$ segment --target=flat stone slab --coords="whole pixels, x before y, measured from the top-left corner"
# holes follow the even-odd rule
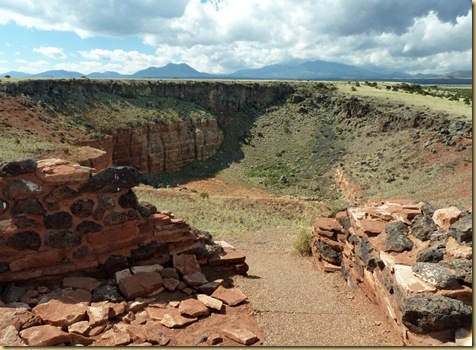
[[[69,334],[63,331],[59,328],[51,325],[42,325],[28,328],[20,332],[20,336],[24,339],[27,345],[32,346],[53,346],[69,342],[71,338]]]
[[[204,316],[208,316],[210,312],[207,306],[202,303],[201,301],[194,299],[189,299],[182,301],[179,306],[179,310],[182,315],[190,316],[193,317]]]
[[[74,304],[64,303],[55,299],[54,299],[44,303],[38,305],[32,310],[34,314],[38,316],[42,319],[44,323],[62,328],[66,328],[71,325],[77,322],[85,320],[88,307],[82,303]]]
[[[209,261],[210,266],[214,266],[232,264],[240,263],[244,262],[246,259],[246,255],[238,251],[228,251],[225,256],[224,254],[223,256],[217,255],[210,258]]]
[[[146,296],[162,288],[163,286],[163,280],[159,272],[140,272],[131,276],[121,279],[119,283],[119,288],[123,295],[128,299],[133,299],[139,297]]]
[[[225,328],[222,330],[225,336],[241,344],[245,345],[249,345],[253,344],[258,341],[258,337],[253,333],[249,331],[241,329],[231,328]]]
[[[411,266],[401,265],[398,264],[394,266],[395,276],[396,281],[403,289],[408,295],[412,295],[424,292],[432,292],[436,291],[436,287],[431,284],[424,281],[414,275]]]
[[[63,285],[65,288],[70,287],[74,289],[85,289],[91,292],[96,288],[100,286],[102,282],[100,282],[94,278],[88,277],[65,277],[63,280]]]
[[[161,320],[161,324],[169,328],[175,328],[182,327],[195,322],[199,319],[195,318],[187,317],[182,316],[179,312],[174,310],[171,310],[163,316]]]
[[[233,306],[237,305],[243,302],[247,299],[247,296],[242,293],[239,289],[233,288],[227,289],[222,286],[219,286],[214,292],[211,296],[223,302],[228,305]]]
[[[197,299],[201,302],[207,307],[211,309],[218,310],[218,311],[222,309],[223,303],[222,301],[207,295],[203,294],[197,294]]]

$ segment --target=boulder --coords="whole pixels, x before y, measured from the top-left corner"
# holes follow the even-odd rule
[[[385,231],[388,233],[385,239],[385,246],[384,250],[387,252],[391,251],[396,252],[402,252],[406,250],[411,250],[413,246],[413,242],[407,238],[406,234],[408,231],[408,226],[399,221],[397,222],[388,223],[385,227]]]
[[[424,215],[417,215],[412,221],[411,231],[412,235],[422,241],[429,240],[432,233],[439,229],[431,217]]]
[[[451,206],[453,207],[439,209],[435,211],[432,218],[436,225],[437,225],[442,229],[448,230],[452,224],[458,220],[460,218],[461,212],[457,207]]]
[[[440,265],[435,263],[425,262],[417,262],[412,268],[413,273],[420,278],[434,285],[439,288],[448,288],[457,285],[456,276],[448,270]]]

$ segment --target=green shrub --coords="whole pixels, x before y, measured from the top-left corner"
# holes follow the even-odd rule
[[[310,255],[311,253],[311,232],[310,228],[302,227],[298,232],[295,237],[293,243],[293,251],[301,255]]]
[[[203,193],[200,193],[200,198],[203,199],[207,199],[209,198],[209,194],[205,192],[201,192]]]

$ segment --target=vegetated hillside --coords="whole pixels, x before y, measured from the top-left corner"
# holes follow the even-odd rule
[[[450,91],[434,87],[409,88],[404,85],[389,85],[382,83],[252,82],[149,81],[81,81],[45,80],[8,83],[2,87],[0,122],[3,143],[0,158],[57,156],[74,160],[85,158],[83,153],[96,151],[73,146],[83,139],[100,139],[120,128],[141,133],[141,126],[195,119],[218,120],[225,137],[219,152],[207,160],[195,161],[177,173],[153,174],[148,177],[151,183],[157,186],[182,184],[193,178],[219,175],[231,179],[238,179],[252,186],[261,187],[279,194],[326,201],[336,208],[350,201],[391,196],[466,205],[471,204],[471,123],[467,117],[470,106],[463,99],[468,89]],[[447,107],[437,108],[438,100],[459,107],[448,112]],[[129,151],[142,147],[145,143],[130,143]],[[180,152],[181,145],[176,144],[173,153]],[[134,150],[146,156],[149,150]],[[117,145],[126,142],[117,137]],[[428,101],[427,106],[420,102]]]

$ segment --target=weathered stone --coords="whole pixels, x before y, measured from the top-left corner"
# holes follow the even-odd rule
[[[95,204],[93,200],[89,199],[77,199],[70,207],[71,213],[78,217],[87,217],[92,215],[93,211],[94,204]]]
[[[433,247],[438,249],[445,248],[447,244],[448,239],[450,236],[448,231],[444,230],[440,230],[433,232],[430,236],[430,247]]]
[[[59,248],[72,247],[77,246],[81,244],[81,234],[77,232],[65,231],[49,231],[46,236],[45,243],[48,246],[52,248]]]
[[[412,221],[411,232],[414,236],[422,241],[429,240],[433,232],[435,232],[438,228],[431,217],[424,215],[417,215]]]
[[[214,266],[232,264],[243,263],[246,259],[246,257],[244,253],[237,251],[232,251],[222,255],[220,255],[216,254],[210,257],[209,262],[210,266]]]
[[[119,284],[122,279],[132,276],[132,273],[129,268],[128,268],[115,272],[114,276],[115,278],[116,283]]]
[[[472,213],[464,216],[450,226],[449,234],[455,238],[459,243],[472,241]]]
[[[143,180],[143,176],[137,169],[130,167],[110,167],[99,172],[89,178],[87,183],[80,188],[80,191],[85,192],[91,192],[95,193],[102,192],[114,193],[126,188],[130,188],[139,185]]]
[[[0,329],[3,329],[10,325],[14,326],[16,330],[24,329],[30,327],[41,324],[41,319],[30,311],[24,308],[17,308],[5,307],[0,309]]]
[[[91,292],[96,288],[100,286],[101,282],[94,278],[90,277],[81,277],[77,276],[79,277],[65,277],[63,280],[63,287],[67,288],[69,287],[75,289],[85,289]]]
[[[159,264],[155,264],[153,265],[145,265],[135,266],[131,267],[131,272],[134,274],[141,272],[159,272],[163,270],[163,266]]]
[[[143,217],[148,217],[153,214],[157,213],[157,207],[150,203],[144,201],[140,201],[138,206],[137,209]]]
[[[315,248],[317,253],[322,257],[322,259],[327,261],[336,265],[340,265],[342,257],[341,253],[336,251],[326,244],[316,240],[314,243]]]
[[[221,279],[213,281],[207,283],[200,286],[199,285],[199,290],[202,292],[210,295],[211,294],[220,286],[223,284],[223,280]]]
[[[2,295],[2,298],[5,303],[9,304],[15,302],[20,302],[23,295],[25,294],[26,290],[25,288],[18,286],[17,287],[14,283],[10,283],[6,288]]]
[[[68,332],[70,333],[74,333],[83,335],[87,335],[89,331],[91,328],[88,321],[80,321],[69,326],[68,328]]]
[[[164,279],[167,278],[179,279],[179,275],[176,269],[174,268],[164,268],[161,272],[160,271],[161,275]]]
[[[13,219],[14,225],[18,227],[19,228],[23,228],[30,227],[37,228],[41,226],[36,220],[30,218],[24,217],[18,217],[20,218],[15,218]]]
[[[362,219],[358,221],[358,224],[363,232],[368,235],[373,236],[377,235],[383,232],[385,228],[386,224],[386,222],[374,220],[366,219]]]
[[[453,206],[452,207],[435,210],[435,211],[432,218],[436,225],[437,225],[442,229],[448,230],[453,223],[457,221],[460,217],[461,215],[461,211],[457,208]]]
[[[240,290],[235,288],[231,288],[227,289],[222,286],[219,286],[213,293],[211,296],[212,297],[222,301],[226,304],[232,306],[238,305],[239,304],[247,299],[247,296],[243,294]]]
[[[48,215],[46,215],[44,220],[44,224],[47,229],[69,229],[72,225],[72,219],[71,215],[67,212],[62,211],[54,214]]]
[[[222,330],[225,336],[241,344],[246,345],[251,345],[257,342],[258,341],[258,337],[253,333],[249,331],[242,329],[227,327]]]
[[[138,220],[141,217],[138,211],[132,209],[126,212],[119,212],[113,211],[108,215],[104,218],[104,224],[107,225],[117,225],[122,224],[128,221]]]
[[[397,283],[406,294],[407,295],[411,295],[424,292],[432,292],[436,290],[435,286],[422,280],[414,275],[410,266],[402,265],[394,265],[394,270],[395,280]]]
[[[454,328],[467,327],[471,325],[472,317],[472,313],[470,308],[460,301],[442,296],[416,295],[405,300],[404,305],[402,321],[404,325],[408,327],[413,332],[419,334],[423,334],[431,332]]]
[[[4,195],[9,199],[14,200],[18,198],[28,196],[42,194],[43,190],[39,185],[33,182],[26,180],[13,180],[4,185]]]
[[[419,251],[417,254],[416,259],[417,262],[423,262],[436,263],[442,260],[443,260],[444,256],[443,252],[441,249],[437,249],[432,247],[428,247]]]
[[[5,328],[1,329],[0,330],[0,346],[19,346],[20,344],[20,340],[18,331],[14,325],[10,325]]]
[[[446,253],[453,258],[460,259],[458,258],[467,259],[472,259],[472,247],[468,245],[463,244],[459,244],[453,237],[449,237],[446,246]]]
[[[137,197],[133,191],[129,189],[129,191],[120,196],[118,202],[121,207],[125,209],[129,208],[136,209],[137,209],[138,205],[138,201]]]
[[[37,169],[37,163],[34,159],[28,158],[29,159],[6,161],[0,162],[0,177],[13,177],[22,174],[31,173],[35,173]]]
[[[163,280],[159,272],[141,272],[126,278],[122,279],[119,284],[119,288],[124,296],[128,299],[133,299],[141,296],[145,296],[163,287]]]
[[[164,278],[164,286],[167,290],[172,292],[175,291],[178,286],[180,282],[178,279],[172,278]]]
[[[472,260],[460,259],[450,259],[446,260],[443,260],[438,263],[444,267],[453,271],[458,281],[463,284],[467,285],[472,286]]]
[[[59,328],[54,326],[48,325],[42,325],[40,326],[36,326],[25,329],[20,332],[20,335],[27,345],[32,346],[53,346],[70,342],[71,337],[68,333],[64,332]]]
[[[448,270],[435,263],[419,262],[412,266],[412,270],[415,275],[439,288],[447,288],[453,286],[457,284],[456,276]]]
[[[204,294],[197,294],[197,299],[209,308],[219,311],[220,311],[223,305],[223,302],[217,299]]]
[[[195,255],[191,254],[176,254],[174,255],[173,256],[173,265],[175,269],[183,275],[186,275],[195,272],[201,272],[201,270],[200,265],[199,265]]]
[[[175,328],[182,327],[195,322],[198,320],[197,318],[185,317],[179,314],[179,312],[172,309],[162,317],[161,321],[161,324],[169,328]]]
[[[102,301],[119,302],[124,301],[124,299],[116,286],[104,285],[103,285],[94,289],[92,296],[92,301],[98,302]]]
[[[31,215],[45,215],[46,211],[38,200],[37,198],[29,197],[30,198],[20,199],[16,200],[11,210],[11,211],[14,216]]]
[[[367,270],[372,271],[376,268],[378,263],[379,259],[376,255],[372,246],[367,237],[364,236],[360,241],[355,247],[355,253],[364,263]]]
[[[182,301],[179,306],[179,310],[182,315],[185,315],[193,317],[206,316],[208,316],[210,312],[208,308],[200,301],[195,299],[188,299]]]
[[[45,303],[51,300],[55,300],[61,302],[65,304],[79,304],[90,305],[92,296],[90,292],[86,290],[82,289],[73,290],[72,288],[67,288],[63,289],[56,290],[42,296],[39,302],[39,304]]]
[[[102,225],[92,221],[83,221],[76,226],[76,231],[81,234],[97,232],[100,232],[102,229]]]
[[[223,338],[221,335],[217,334],[211,334],[207,339],[207,345],[209,346],[213,346],[219,344],[223,342]]]
[[[40,317],[44,323],[63,328],[64,329],[75,323],[86,319],[87,306],[83,304],[72,304],[64,303],[56,299],[52,299],[45,303],[40,304],[33,308],[33,313]]]
[[[87,313],[89,321],[90,327],[92,328],[102,324],[108,323],[109,317],[110,306],[106,304],[107,305],[95,306],[89,306],[87,309]]]
[[[10,236],[7,240],[7,246],[20,250],[29,249],[37,251],[41,246],[41,242],[39,234],[33,231],[23,231]]]
[[[152,321],[148,320],[146,324],[147,339],[150,343],[155,344],[162,346],[166,346],[170,342],[170,338],[163,331],[163,327],[161,323],[156,321]]]
[[[81,246],[81,247],[74,251],[73,253],[73,257],[76,259],[81,259],[87,256],[89,252],[89,248],[86,246]]]
[[[52,204],[58,203],[65,200],[74,198],[78,195],[78,191],[77,191],[66,185],[58,185],[60,186],[56,187],[47,194],[43,199],[45,203]]]
[[[139,248],[131,250],[131,259],[136,260],[141,260],[150,258],[154,256],[154,254],[166,254],[166,252],[168,256],[168,244],[155,241],[149,242],[151,243],[146,244]]]
[[[86,181],[94,170],[91,168],[86,167],[61,159],[47,159],[38,161],[38,169],[37,176],[41,177],[43,181],[48,182],[54,183],[77,182],[81,182]]]
[[[1,220],[0,223],[0,233],[10,233],[15,232],[18,228],[15,224],[13,220],[14,219],[8,219],[4,220]],[[0,236],[0,246],[4,245],[5,241],[5,239],[4,238]]]
[[[385,226],[385,230],[387,233],[385,240],[385,251],[402,252],[406,250],[411,250],[413,246],[413,242],[407,238],[406,234],[408,231],[408,227],[403,222],[397,221],[399,222],[393,222],[389,223]]]
[[[203,273],[199,272],[194,272],[183,276],[183,280],[187,285],[188,286],[193,287],[197,287],[204,284],[208,282]]]

